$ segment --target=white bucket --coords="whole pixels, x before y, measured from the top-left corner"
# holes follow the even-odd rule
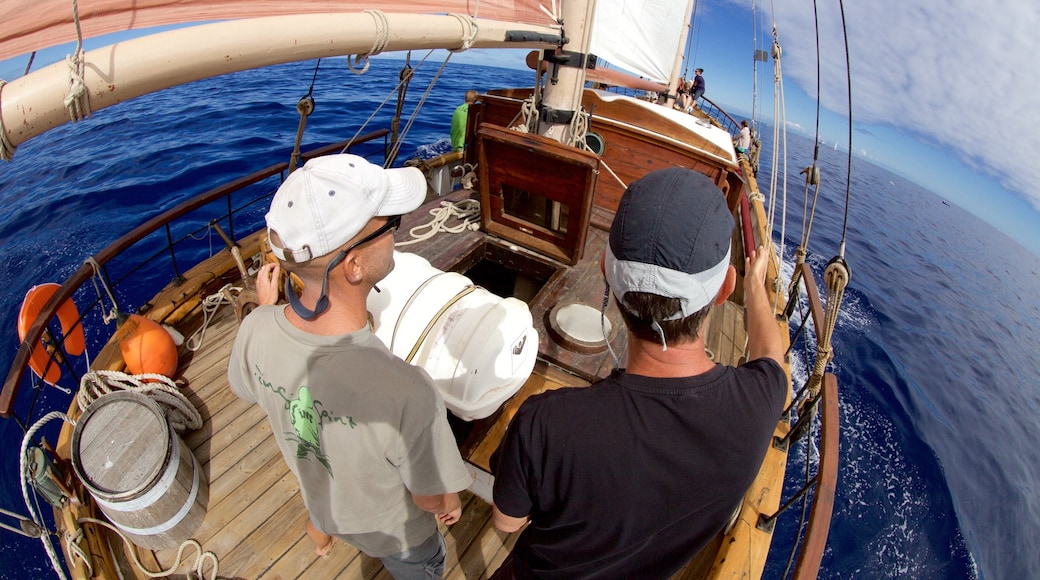
[[[426,370],[432,378],[449,410],[463,420],[482,419],[492,414],[523,385],[533,369],[537,353],[538,339],[527,304],[514,298],[501,298],[477,286],[461,274],[438,270],[419,255],[394,251],[395,269],[368,296],[368,308],[373,317],[375,334],[399,357]]]

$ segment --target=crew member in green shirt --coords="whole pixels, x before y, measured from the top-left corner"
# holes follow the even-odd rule
[[[465,95],[465,102],[457,107],[452,116],[451,132],[450,135],[452,146],[454,151],[462,151],[465,143],[465,135],[469,105],[476,101],[478,94],[475,90],[468,90]]]

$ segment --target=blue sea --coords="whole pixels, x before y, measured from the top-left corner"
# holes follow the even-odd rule
[[[853,274],[833,341],[841,398],[841,463],[835,510],[820,578],[1011,579],[1040,578],[1040,444],[1040,306],[1040,259],[1003,234],[934,193],[858,158],[853,161],[846,258]],[[13,161],[0,169],[0,304],[0,369],[7,369],[18,346],[15,323],[22,296],[35,283],[64,280],[87,258],[143,220],[218,184],[289,158],[298,122],[295,102],[309,90],[316,63],[308,62],[210,79],[112,107],[81,123],[65,125],[21,145]],[[304,148],[350,138],[395,84],[402,61],[374,60],[366,77],[355,76],[341,59],[323,61],[314,82],[315,111],[307,125]],[[446,150],[451,113],[467,90],[531,85],[531,72],[449,64],[425,103],[426,114],[410,128],[400,159]],[[820,162],[823,180],[808,257],[820,281],[823,267],[837,252],[845,206],[846,154],[823,148]],[[0,578],[54,577],[40,542],[0,530]],[[18,483],[17,449],[23,432],[13,421],[0,421],[0,508],[25,514]],[[812,140],[790,135],[788,201],[791,206],[785,240],[787,260],[801,233],[802,180],[795,172],[811,163]],[[52,408],[66,409],[67,395],[47,387],[38,393],[31,422]],[[413,110],[440,62],[418,67],[404,112]],[[771,557],[766,577],[780,577],[788,555],[779,549]],[[368,128],[388,126],[393,99]],[[790,543],[790,525],[780,525],[777,544]],[[33,397],[25,396],[17,408],[24,418]],[[769,168],[763,164],[759,180],[766,187]],[[111,329],[91,329],[91,336],[106,337]]]

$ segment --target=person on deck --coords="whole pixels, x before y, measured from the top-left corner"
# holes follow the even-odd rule
[[[692,105],[695,106],[704,93],[706,88],[705,81],[703,77],[703,69],[697,68],[695,71],[695,76],[693,81],[692,94],[693,92],[692,101]],[[686,112],[693,112],[689,110]]]
[[[747,119],[741,121],[741,127],[737,140],[736,138],[735,147],[737,152],[746,155],[751,145],[751,134]]]
[[[465,135],[468,117],[468,109],[470,105],[476,102],[478,94],[475,90],[468,90],[465,95],[465,102],[457,107],[453,112],[452,119],[450,136],[452,145],[454,151],[462,151],[465,144]]]
[[[446,547],[436,523],[454,524],[462,514],[458,493],[471,482],[447,422],[445,405],[426,372],[392,355],[370,329],[365,302],[371,289],[393,269],[393,235],[402,214],[414,210],[425,200],[426,182],[418,168],[384,169],[352,154],[315,158],[288,177],[276,193],[266,217],[270,245],[279,262],[262,266],[256,283],[260,305],[242,321],[230,358],[227,381],[237,396],[264,409],[284,459],[299,481],[300,492],[309,514],[307,533],[319,555],[327,554],[337,537],[381,561],[395,578],[429,578],[443,575]],[[276,305],[281,268],[296,274],[304,283],[303,295],[297,296],[288,280],[284,289],[290,305]]]
[[[654,171],[631,184],[621,198],[602,262],[605,278],[628,329],[627,367],[585,388],[564,388],[532,396],[520,406],[490,464],[495,475],[493,521],[502,532],[523,531],[494,578],[668,578],[700,551],[729,522],[756,476],[785,404],[789,386],[781,364],[784,354],[782,336],[768,300],[764,280],[769,257],[762,247],[744,261],[748,362],[736,368],[714,363],[706,353],[704,332],[709,311],[723,303],[735,288],[736,272],[730,261],[733,221],[722,193],[708,177],[682,167]]]
[[[691,96],[690,91],[692,84],[683,77],[678,81],[677,90],[677,98],[675,108],[685,111],[689,108]]]

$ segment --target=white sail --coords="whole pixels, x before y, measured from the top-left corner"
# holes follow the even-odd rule
[[[681,0],[598,0],[592,33],[591,52],[612,65],[622,68],[632,73],[662,84],[668,84],[672,76],[677,48],[681,50],[689,16],[688,3]]]

